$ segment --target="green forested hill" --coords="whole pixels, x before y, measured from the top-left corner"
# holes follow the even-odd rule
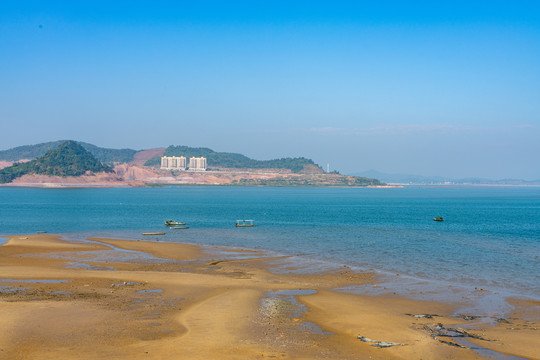
[[[211,149],[202,147],[174,146],[170,145],[166,150],[164,156],[206,157],[208,162],[208,167],[241,168],[250,168],[254,169],[271,168],[289,169],[294,172],[299,172],[308,164],[318,167],[311,159],[301,157],[297,158],[285,158],[270,160],[255,160],[241,154],[224,152],[216,152]],[[0,160],[7,161],[16,161],[24,159],[35,159],[56,148],[61,144],[66,142],[61,140],[31,145],[21,146],[6,150],[0,151]],[[103,148],[84,142],[76,142],[92,154],[100,161],[107,164],[124,163],[132,161],[134,155],[138,151],[131,149],[115,149]],[[160,162],[160,158],[156,157],[149,160],[144,164],[147,166],[159,166]]]
[[[216,152],[208,148],[196,148],[185,146],[174,146],[170,145],[165,151],[164,156],[184,156],[189,159],[189,157],[207,157],[208,167],[241,168],[261,169],[270,168],[289,169],[294,172],[299,172],[308,164],[318,166],[310,159],[301,157],[297,158],[285,158],[270,160],[255,160],[241,154],[224,152]],[[144,164],[147,166],[155,166],[160,164],[160,158],[156,157],[149,160]]]
[[[74,141],[67,141],[47,152],[43,156],[31,161],[24,163],[19,163],[0,170],[0,183],[7,183],[18,177],[28,174],[38,174],[60,176],[77,176],[85,174],[87,171],[94,172],[114,172],[111,167],[104,165],[83,147]]]
[[[47,142],[34,145],[29,145],[21,146],[6,150],[0,152],[0,160],[7,161],[17,161],[23,159],[33,159],[42,156],[50,150],[56,148],[67,140],[58,140],[60,141]],[[103,148],[84,142],[77,142],[100,161],[106,163],[123,163],[130,162],[137,151],[130,149],[113,149]]]

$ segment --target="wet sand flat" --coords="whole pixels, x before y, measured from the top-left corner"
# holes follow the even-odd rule
[[[72,241],[53,235],[13,235],[0,251],[0,359],[107,359],[118,358],[141,359],[259,359],[270,358],[293,359],[481,359],[485,353],[471,347],[490,350],[502,358],[540,359],[539,304],[515,300],[515,311],[506,318],[470,327],[471,321],[455,316],[455,308],[450,304],[408,300],[395,296],[367,296],[338,292],[335,288],[370,283],[375,279],[372,273],[356,273],[347,268],[321,274],[283,274],[272,271],[272,259],[264,257],[262,252],[245,250],[241,260],[223,250],[217,256],[196,245],[132,240],[96,239]],[[472,338],[468,347],[451,346],[459,339],[440,335],[448,329],[463,328],[485,340]],[[410,315],[437,314],[431,318]],[[133,256],[122,258],[122,250]]]

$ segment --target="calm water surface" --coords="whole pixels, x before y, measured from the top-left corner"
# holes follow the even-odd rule
[[[163,240],[266,249],[297,256],[296,261],[309,259],[312,264],[339,264],[379,270],[388,274],[399,274],[411,284],[435,280],[442,288],[457,285],[467,288],[484,288],[503,296],[522,296],[540,300],[540,188],[429,188],[411,187],[400,189],[322,188],[165,187],[161,188],[64,189],[0,188],[0,234],[24,234],[44,230],[54,233],[141,238],[141,232],[166,230],[162,221],[169,218],[188,223],[190,230],[169,231]],[[240,229],[234,228],[235,219],[254,219],[257,227]],[[445,216],[446,222],[431,221],[437,215]]]

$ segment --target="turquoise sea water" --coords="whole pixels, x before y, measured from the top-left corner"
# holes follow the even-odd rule
[[[0,234],[23,234],[44,231],[55,233],[142,239],[141,232],[167,231],[162,222],[169,218],[189,223],[190,230],[168,231],[163,240],[264,249],[295,256],[291,261],[311,263],[313,267],[343,265],[378,270],[389,279],[397,274],[405,292],[418,295],[418,283],[424,290],[427,282],[443,298],[446,290],[455,293],[456,287],[472,290],[482,288],[499,297],[519,296],[540,300],[540,188],[431,188],[411,187],[398,189],[327,188],[175,187],[157,188],[67,189],[0,188]],[[235,219],[254,219],[257,227],[240,229],[234,227]],[[438,215],[445,216],[446,222],[435,222],[431,219]]]

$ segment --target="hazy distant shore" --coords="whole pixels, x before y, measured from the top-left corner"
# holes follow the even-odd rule
[[[135,359],[166,358],[206,359],[210,358],[231,359],[255,357],[357,359],[448,358],[475,359],[479,357],[476,351],[448,345],[460,339],[436,335],[450,329],[465,328],[465,334],[478,335],[467,338],[470,345],[528,358],[537,358],[540,343],[537,336],[538,323],[523,319],[538,318],[538,303],[514,300],[515,311],[503,320],[477,319],[473,321],[454,315],[455,307],[450,304],[408,300],[395,296],[365,296],[338,292],[333,289],[372,282],[375,274],[354,272],[347,267],[321,274],[276,273],[273,269],[285,258],[270,258],[262,251],[227,248],[205,248],[193,245],[161,242],[156,236],[147,241],[96,239],[89,241],[69,241],[53,235],[20,235],[11,237],[6,245],[0,246],[0,263],[3,275],[0,281],[0,324],[4,330],[0,346],[7,358],[130,358]],[[370,340],[394,343],[391,347],[379,349]]]
[[[446,188],[450,188],[454,187],[459,188],[502,188],[521,187],[525,187],[525,188],[529,187],[533,188],[536,187],[540,187],[540,184],[488,184],[490,183],[482,184],[421,184],[399,183],[390,183],[389,186],[400,187],[431,187],[435,188],[439,187]]]

